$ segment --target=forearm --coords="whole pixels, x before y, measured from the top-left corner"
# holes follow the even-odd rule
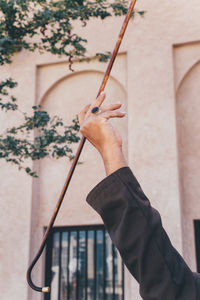
[[[189,300],[196,300],[196,291],[194,277],[182,258],[172,246],[168,237],[162,226],[159,213],[152,208],[148,200],[142,191],[137,181],[128,168],[122,168],[109,176],[96,187],[88,196],[87,200],[94,209],[100,214],[109,233],[113,241],[120,252],[124,262],[132,274],[139,282],[141,295],[146,300],[175,300],[180,299]]]

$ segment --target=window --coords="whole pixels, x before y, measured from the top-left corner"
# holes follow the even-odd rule
[[[200,272],[200,220],[194,220],[194,224],[195,236],[196,254],[197,268],[197,272]]]
[[[51,236],[47,245],[46,260],[46,275],[45,280],[47,285],[51,287],[51,293],[45,296],[45,300],[111,300],[124,300],[123,275],[124,271],[121,259],[107,232],[106,231],[103,226],[82,226],[80,227],[54,228]]]

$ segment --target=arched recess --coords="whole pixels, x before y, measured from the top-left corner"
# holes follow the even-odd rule
[[[91,75],[91,79],[93,80],[95,84],[97,89],[95,94],[95,98],[100,87],[100,84],[102,81],[104,74],[103,72],[95,70],[85,70],[83,71],[75,72],[60,78],[53,83],[46,91],[40,100],[38,104],[42,105],[43,106],[47,98],[49,93],[53,90],[62,82],[73,78],[74,77],[78,78],[78,76],[81,77],[83,77],[79,75],[84,75],[88,76]],[[125,88],[122,83],[113,76],[110,75],[109,78],[108,84],[109,86],[109,81],[115,81],[117,85],[121,87],[122,91],[123,89],[126,94],[126,92]],[[97,81],[93,74],[99,74],[98,83]],[[82,84],[83,89],[85,90],[85,86],[83,86],[82,82],[80,82],[80,86]],[[94,92],[92,89],[92,93]],[[66,87],[69,88],[69,86]]]
[[[200,107],[199,103],[200,87],[200,62],[198,62],[188,71],[181,83],[177,91],[177,124],[178,140],[179,160],[180,182],[181,195],[182,217],[183,241],[183,252],[186,260],[194,271],[196,269],[193,222],[194,219],[200,219],[200,186],[199,182],[200,178]]]
[[[63,226],[72,225],[77,225],[98,224],[102,223],[101,219],[97,215],[86,203],[85,199],[88,192],[101,180],[105,177],[105,173],[102,161],[97,152],[87,141],[81,156],[82,164],[78,165],[73,177],[68,191],[55,225]],[[37,162],[37,168],[40,178],[36,180],[33,186],[33,194],[32,217],[31,223],[32,239],[30,243],[31,258],[37,250],[43,235],[43,229],[48,223],[64,183],[66,176],[71,164],[66,158],[58,159],[47,159]],[[56,114],[62,117],[66,124],[70,124],[75,115],[86,105],[95,99],[101,81],[103,77],[103,73],[96,71],[84,71],[63,78],[55,83],[45,94],[41,102],[42,106],[46,110],[52,115]],[[106,105],[120,100],[125,109],[127,104],[125,87],[111,76],[108,83]],[[128,122],[127,117],[119,120],[112,120],[118,128],[124,140],[125,153],[127,153],[127,124]],[[37,266],[35,273],[37,280],[41,277],[42,261],[40,261]],[[77,144],[73,146],[74,150],[78,146]]]
[[[181,79],[177,89],[177,91],[178,93],[184,83],[186,79],[192,71],[194,68],[195,70],[195,68],[200,62],[200,61],[198,61],[196,62],[192,65],[193,66],[188,69],[190,70],[187,70],[187,71],[184,75],[182,79]]]
[[[41,102],[42,107],[52,115],[56,114],[62,117],[66,125],[70,124],[72,120],[83,107],[95,99],[101,81],[103,77],[103,73],[98,71],[86,71],[79,72],[63,78],[54,84],[45,94]],[[70,213],[72,214],[70,219],[69,224],[94,223],[87,215],[88,208],[85,204],[85,198],[87,193],[97,182],[103,178],[104,174],[104,169],[96,150],[87,143],[81,157],[83,164],[78,166],[72,181],[72,187],[69,192],[69,198],[74,200],[72,203],[66,202],[63,206],[61,216],[59,219],[61,223],[66,225],[66,220],[65,216]],[[40,218],[47,225],[49,212],[46,212],[45,207],[50,207],[52,202],[52,209],[55,205],[55,199],[57,199],[65,179],[68,170],[71,164],[66,158],[57,160],[55,159],[45,159],[39,163],[39,170],[40,180],[38,185],[39,196],[42,214]],[[118,81],[111,77],[108,84],[106,105],[120,100],[126,107],[126,93],[124,88]],[[125,140],[125,151],[127,148],[127,117],[126,119],[113,121],[116,122],[119,129]],[[86,208],[86,215],[77,213],[77,211],[80,207],[80,199],[82,199],[82,213]],[[74,145],[73,148],[76,149],[78,145]]]

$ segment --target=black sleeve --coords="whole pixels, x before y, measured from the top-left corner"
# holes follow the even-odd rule
[[[151,207],[150,203],[142,191],[140,186],[131,171],[127,166],[118,170],[107,177],[94,188],[89,194],[86,201],[100,214],[113,242],[118,249],[125,264],[131,273],[140,284],[140,293],[143,299],[148,300],[195,300],[199,299],[197,295],[196,275],[193,274],[177,251],[173,247],[162,225],[159,213]]]

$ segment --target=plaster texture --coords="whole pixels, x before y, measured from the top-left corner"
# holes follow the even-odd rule
[[[115,123],[123,137],[125,151],[129,164],[155,208],[160,211],[164,226],[174,245],[183,255],[194,272],[196,267],[193,220],[200,219],[199,189],[200,163],[200,128],[199,124],[200,112],[199,100],[200,60],[199,20],[200,4],[199,0],[149,1],[140,0],[136,7],[147,11],[144,18],[137,17],[130,23],[107,87],[108,103],[120,100],[127,111],[126,118]],[[63,185],[70,163],[65,159],[60,160],[46,159],[33,165],[41,177],[33,180],[22,172],[2,161],[0,176],[1,181],[0,202],[2,212],[0,222],[0,287],[2,300],[37,300],[42,299],[42,295],[31,291],[27,286],[25,276],[28,264],[39,246],[44,231]],[[23,111],[30,111],[32,105],[40,104],[52,114],[59,114],[67,123],[71,121],[81,108],[95,98],[107,65],[93,59],[88,63],[74,63],[74,74],[69,71],[65,58],[56,58],[49,54],[30,53],[23,51],[16,54],[12,64],[1,69],[0,78],[14,77],[19,83],[15,92]],[[85,198],[90,189],[105,176],[103,165],[96,151],[87,143],[81,157],[82,164],[78,166],[55,226],[98,224],[102,222],[92,209],[85,203]],[[122,22],[122,18],[103,21],[93,21],[80,30],[88,39],[88,50],[91,57],[97,52],[112,51]],[[126,270],[125,279],[125,300],[139,300],[137,284]],[[0,122],[2,131],[12,123],[17,125],[21,116],[13,118],[11,113],[1,114]],[[33,277],[38,284],[42,283],[44,275],[44,257],[38,264]]]

